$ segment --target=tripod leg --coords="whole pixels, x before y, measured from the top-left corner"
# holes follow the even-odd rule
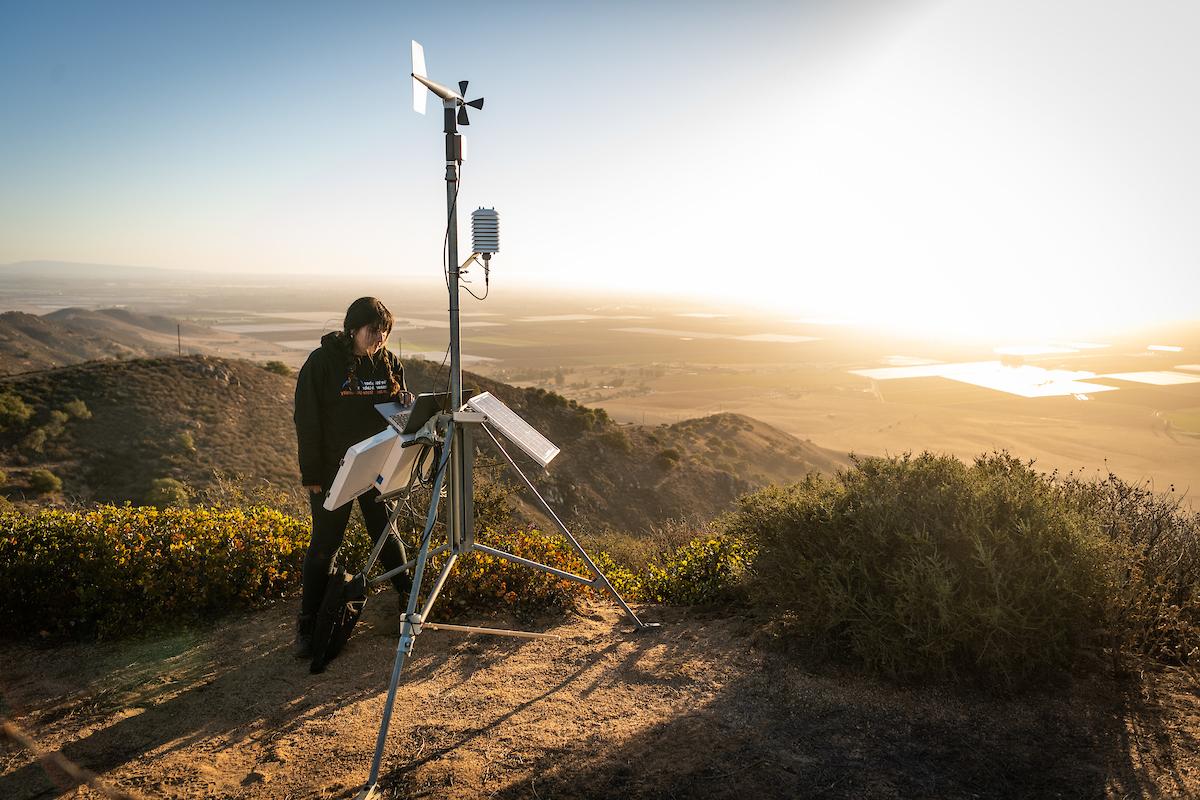
[[[369,555],[366,565],[362,571],[362,575],[367,575],[375,564],[388,537],[393,535],[400,544],[403,560],[407,561],[404,542],[395,530],[395,522],[401,512],[401,503],[392,503],[387,505],[389,512],[387,524],[376,540]]]
[[[421,616],[423,622],[429,615],[433,605],[443,587],[448,576],[458,556],[456,553],[451,553],[439,576],[431,590],[422,609]]]
[[[432,530],[437,518],[437,510],[441,495],[441,487],[450,448],[446,448],[433,485],[428,512],[407,605],[407,612],[404,616],[401,636],[397,646],[397,651],[369,778],[356,800],[367,800],[375,795],[389,725],[400,675],[407,657],[412,651],[416,637],[420,631],[420,622],[416,611],[423,574],[429,555]]]
[[[380,729],[378,735],[373,761],[368,781],[356,800],[366,800],[375,794],[388,729],[400,675],[412,642],[411,624],[406,621],[405,628],[397,647],[397,651]],[[418,591],[415,586],[412,591]]]
[[[641,629],[658,627],[658,623],[643,623],[632,610],[594,562],[586,551],[526,476],[486,424],[481,426],[508,462],[550,517],[605,590],[609,593],[633,622]]]

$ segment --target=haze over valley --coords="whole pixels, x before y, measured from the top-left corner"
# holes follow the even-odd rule
[[[512,288],[499,273],[486,303],[467,300],[463,308],[464,365],[471,372],[513,385],[548,389],[587,406],[603,408],[619,423],[654,426],[725,412],[747,415],[827,451],[873,455],[929,450],[970,458],[1002,448],[1046,471],[1117,475],[1183,496],[1200,484],[1200,324],[1081,333],[1050,341],[1014,336],[991,340],[966,332],[959,342],[934,341],[805,314],[786,315],[741,307],[723,308],[676,298],[532,293]],[[443,291],[386,282],[305,281],[303,285],[272,279],[203,281],[162,271],[107,268],[104,281],[89,277],[103,268],[60,265],[42,272],[1,267],[0,368],[9,373],[95,359],[184,353],[281,363],[297,369],[322,334],[340,326],[341,309],[359,294],[378,294],[398,318],[389,345],[405,358],[443,362],[449,336]],[[31,336],[21,333],[21,321],[41,323]],[[290,408],[283,402],[278,413],[290,419]]]

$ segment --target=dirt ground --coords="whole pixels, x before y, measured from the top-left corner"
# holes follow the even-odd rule
[[[611,607],[598,606],[541,628],[562,638],[524,641],[426,630],[403,676],[381,773],[382,797],[632,798],[844,798],[959,797],[1120,798],[1200,796],[1200,698],[1181,678],[1161,674],[1137,682],[1098,678],[1011,698],[975,690],[901,689],[832,671],[806,669],[802,658],[754,646],[765,641],[759,621],[734,615],[648,607],[643,617],[663,621],[662,629],[638,633]],[[111,785],[143,797],[349,798],[367,778],[395,648],[395,597],[374,597],[348,650],[320,676],[290,656],[291,610],[282,607],[227,620],[218,627],[134,642],[46,646],[7,644],[0,655],[4,712],[46,752],[58,751]],[[12,800],[63,796],[98,797],[10,741],[0,744],[0,797]]]

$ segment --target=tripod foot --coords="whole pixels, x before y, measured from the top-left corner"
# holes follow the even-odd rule
[[[360,793],[356,795],[355,800],[370,800],[379,796],[377,784],[371,783],[364,786]]]

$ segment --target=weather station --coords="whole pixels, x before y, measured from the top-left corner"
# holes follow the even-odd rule
[[[378,797],[378,779],[400,675],[418,637],[425,629],[542,639],[549,634],[431,622],[434,605],[458,558],[472,549],[608,593],[640,631],[658,626],[640,620],[505,448],[502,438],[545,468],[561,450],[491,393],[474,394],[463,389],[460,325],[460,279],[472,266],[481,265],[488,286],[491,258],[499,252],[499,216],[494,209],[481,208],[472,213],[472,253],[461,265],[458,260],[457,204],[466,146],[458,127],[469,124],[467,107],[482,111],[484,98],[465,100],[468,81],[459,81],[457,91],[427,78],[422,45],[412,41],[413,109],[424,115],[429,93],[441,100],[443,110],[447,220],[444,236],[444,270],[449,299],[449,391],[419,395],[410,407],[393,403],[376,406],[389,424],[386,430],[348,449],[324,505],[333,509],[376,487],[381,501],[389,504],[389,521],[359,573],[339,570],[331,577],[314,634],[312,671],[320,671],[341,650],[361,612],[369,590],[401,572],[411,572],[411,583],[370,773],[357,800]],[[589,570],[590,575],[575,574],[489,546],[475,538],[473,476],[475,440],[490,441]],[[429,488],[430,497],[415,557],[410,560],[396,528],[402,511],[419,487]],[[400,541],[405,563],[378,576],[368,577],[390,535]],[[445,556],[445,562],[422,598],[422,585],[431,559]],[[445,516],[445,541],[433,543],[433,533],[440,514]]]

